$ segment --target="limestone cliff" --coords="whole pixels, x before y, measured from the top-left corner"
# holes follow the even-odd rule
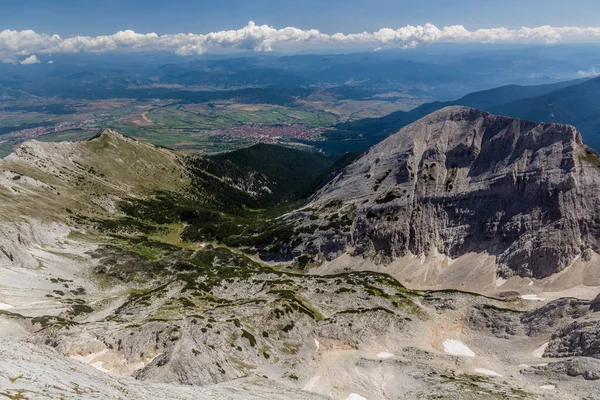
[[[313,197],[307,207],[292,216],[300,227],[301,245],[294,248],[294,253],[322,253],[329,259],[351,249],[356,254],[375,256],[384,262],[410,253],[418,255],[436,252],[455,258],[470,252],[487,253],[495,256],[502,276],[518,275],[542,278],[562,270],[579,257],[588,258],[592,251],[600,251],[600,201],[597,194],[600,187],[600,161],[595,152],[583,144],[579,132],[572,126],[532,122],[494,115],[465,107],[447,107],[413,123],[374,147],[342,171]]]

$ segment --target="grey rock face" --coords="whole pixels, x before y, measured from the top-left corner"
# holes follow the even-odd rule
[[[588,302],[572,298],[563,298],[549,303],[536,310],[524,314],[520,320],[524,327],[527,335],[532,337],[551,333],[551,338],[544,353],[544,357],[560,358],[571,357],[587,357],[600,358],[600,322],[593,310],[594,301]]]
[[[526,327],[526,332],[528,336],[535,336],[543,333],[547,333],[552,331],[563,324],[572,322],[576,319],[586,316],[589,312],[589,303],[585,301],[572,298],[565,298],[553,301],[533,311],[527,313],[521,317],[521,321]]]
[[[315,195],[307,207],[293,216],[302,230],[302,244],[294,249],[294,254],[320,252],[331,259],[341,253],[339,243],[332,249],[325,237],[334,230],[338,233],[337,240],[345,241],[345,249],[353,249],[354,254],[375,257],[385,262],[408,253],[427,254],[436,251],[454,258],[470,252],[485,252],[495,255],[502,275],[546,277],[563,269],[579,257],[589,255],[589,249],[600,252],[600,201],[597,195],[600,185],[600,162],[596,153],[585,146],[575,128],[567,125],[538,123],[488,114],[483,111],[462,107],[449,107],[432,114],[408,126],[374,147],[340,173]],[[334,224],[344,216],[352,217],[347,224]]]
[[[564,327],[559,330],[553,335],[552,340],[549,344],[544,355],[551,357],[558,357],[581,356],[600,358],[600,321],[589,322],[575,322]]]
[[[600,293],[590,304],[590,309],[594,312],[599,312],[600,310]]]
[[[581,357],[570,361],[567,367],[567,374],[570,376],[582,376],[588,380],[596,380],[600,379],[600,361],[592,358],[585,357]]]
[[[539,367],[536,369],[558,373],[565,374],[572,377],[582,376],[585,380],[596,380],[600,379],[600,360],[586,357],[580,357],[576,358],[549,364],[545,366]]]
[[[489,332],[499,338],[509,339],[517,334],[521,333],[522,329],[519,318],[521,314],[518,312],[498,309],[483,305],[476,305],[471,311],[468,316],[469,326],[476,330]]]

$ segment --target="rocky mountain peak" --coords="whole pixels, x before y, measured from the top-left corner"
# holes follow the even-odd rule
[[[307,209],[319,210],[308,219],[312,221],[327,217],[331,204],[341,204],[349,210],[351,220],[333,247],[321,229],[305,237],[309,242],[295,251],[320,252],[332,258],[352,247],[354,254],[377,256],[385,262],[407,254],[425,255],[437,252],[453,258],[472,252],[495,255],[501,275],[545,277],[563,269],[580,257],[589,257],[592,251],[600,251],[600,201],[596,195],[600,186],[600,161],[595,152],[584,145],[576,128],[567,125],[540,123],[494,115],[466,107],[449,107],[438,111],[406,127],[374,147],[340,173],[314,196]]]
[[[102,139],[107,139],[128,140],[135,140],[121,133],[109,128],[105,128],[101,130],[97,133],[97,134],[88,139],[90,141]]]

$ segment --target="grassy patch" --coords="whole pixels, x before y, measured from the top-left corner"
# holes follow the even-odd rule
[[[586,152],[579,155],[579,159],[584,162],[592,166],[594,166],[600,168],[600,158],[595,154]]]

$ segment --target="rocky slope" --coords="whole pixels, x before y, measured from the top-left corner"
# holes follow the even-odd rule
[[[179,190],[190,183],[179,158],[173,153],[127,137],[110,130],[104,130],[94,138],[83,142],[45,143],[34,141],[26,142],[13,153],[0,161],[0,195],[3,200],[0,205],[0,264],[32,268],[38,268],[41,262],[25,250],[30,246],[52,244],[67,237],[76,223],[75,216],[97,218],[116,213],[118,201],[131,197],[141,197],[150,195],[159,187],[166,191]]]
[[[288,387],[259,377],[255,377],[204,387],[156,383],[108,374],[74,359],[66,358],[47,346],[37,346],[30,343],[2,338],[0,344],[0,396],[10,399],[121,399],[142,400],[156,398],[184,400],[184,399],[231,400],[256,400],[268,398],[280,400],[295,399],[302,400],[306,399],[319,400],[325,397]]]
[[[449,107],[434,113],[405,128],[374,147],[340,173],[316,194],[305,208],[289,218],[296,224],[300,245],[293,248],[293,254],[323,254],[331,260],[345,252],[378,259],[384,263],[403,256],[437,254],[455,259],[469,253],[488,254],[494,256],[500,275],[544,278],[563,270],[578,259],[589,260],[600,248],[600,161],[596,153],[583,144],[579,133],[572,126],[538,123],[492,115],[482,111],[463,107]]]
[[[274,242],[292,238],[280,216],[286,208],[259,210],[243,207],[270,192],[241,187],[236,179],[245,174],[256,177],[266,172],[244,170],[219,176],[219,164],[191,162],[177,153],[138,142],[106,130],[88,142],[55,144],[28,143],[0,163],[3,170],[0,237],[3,256],[0,260],[0,395],[10,398],[165,398],[360,399],[429,398],[454,399],[580,399],[594,392],[598,370],[598,301],[563,299],[548,303],[505,292],[501,299],[450,290],[436,291],[412,291],[385,273],[349,270],[338,274],[317,274],[307,268],[316,260],[306,257],[293,263],[264,263],[255,252],[277,253]],[[328,210],[327,225],[318,239],[342,252],[348,245],[345,229],[354,225],[360,208],[332,196],[320,210]],[[295,188],[282,185],[269,188],[283,197]],[[376,204],[381,192],[363,198]],[[276,180],[259,178],[261,188]],[[324,197],[335,183],[318,194]]]

